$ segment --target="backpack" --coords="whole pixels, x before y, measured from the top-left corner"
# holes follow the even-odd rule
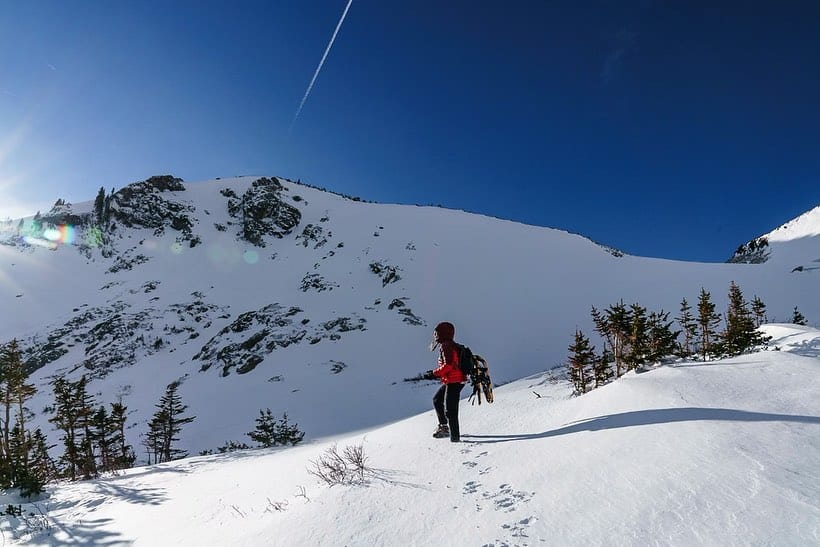
[[[456,343],[455,345],[458,352],[458,356],[459,368],[466,378],[470,378],[474,372],[475,368],[474,356],[469,347]]]
[[[478,355],[472,353],[469,347],[460,344],[456,344],[459,354],[459,367],[464,374],[470,381],[473,388],[473,392],[468,399],[472,405],[476,404],[474,400],[477,396],[478,403],[480,406],[482,393],[488,403],[492,403],[494,399],[488,365],[485,359]]]

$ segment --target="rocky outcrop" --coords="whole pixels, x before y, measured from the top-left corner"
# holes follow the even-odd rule
[[[759,237],[745,244],[740,245],[731,258],[726,262],[733,263],[760,264],[766,262],[770,255],[769,243],[767,237]]]
[[[250,372],[275,350],[304,342],[315,344],[325,340],[337,340],[341,338],[342,333],[365,329],[366,321],[362,318],[341,317],[312,326],[309,318],[298,319],[304,311],[297,307],[286,307],[274,302],[260,309],[243,313],[205,344],[193,358],[202,362],[200,371],[205,372],[215,365],[221,367],[221,376],[228,376],[233,369],[239,374]]]
[[[180,239],[195,245],[199,238],[193,234],[193,223],[190,217],[196,211],[193,206],[174,200],[162,194],[169,192],[185,191],[181,179],[166,175],[152,177],[144,181],[128,185],[113,194],[110,213],[112,222],[110,229],[115,231],[117,222],[128,228],[143,228],[154,229],[154,236],[161,236],[168,227],[182,234]]]
[[[402,278],[398,273],[402,270],[396,266],[392,266],[384,262],[372,262],[369,266],[372,273],[375,274],[381,278],[383,286],[387,286],[388,284],[397,282]]]
[[[199,336],[200,331],[209,328],[215,317],[229,318],[225,308],[204,302],[202,294],[194,292],[192,302],[176,303],[161,309],[148,306],[135,312],[126,302],[116,301],[109,305],[75,310],[76,315],[62,325],[48,329],[48,334],[35,336],[22,342],[23,354],[27,369],[31,372],[56,361],[77,347],[82,349],[82,357],[73,361],[74,365],[68,372],[80,369],[91,378],[103,378],[111,371],[137,364],[140,358],[168,349],[173,351]],[[149,292],[154,282],[143,285],[139,290]]]
[[[284,188],[277,178],[260,178],[252,183],[251,187],[240,198],[232,189],[225,189],[221,192],[223,196],[228,197],[228,211],[231,217],[237,220],[236,224],[240,226],[239,237],[259,247],[265,247],[264,236],[271,236],[280,238],[289,233],[298,225],[301,219],[301,213],[297,208],[283,201],[282,196]]]

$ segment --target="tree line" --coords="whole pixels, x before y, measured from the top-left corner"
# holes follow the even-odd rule
[[[39,427],[31,430],[33,414],[25,405],[38,391],[30,382],[17,339],[0,346],[0,490],[16,488],[24,498],[40,494],[48,482],[60,479],[74,480],[88,479],[134,466],[137,458],[134,448],[126,440],[127,407],[120,401],[101,406],[88,391],[88,379],[84,376],[74,382],[60,376],[52,381],[54,401],[43,411],[51,415],[48,420],[60,435],[61,451],[57,458],[52,457],[52,451],[57,445],[49,445],[47,437]],[[148,423],[148,430],[142,437],[148,464],[166,462],[187,456],[187,452],[177,447],[182,428],[194,420],[196,416],[186,416],[187,405],[183,404],[179,391],[180,382],[171,382],[156,405],[156,411]],[[278,421],[267,408],[256,420],[256,429],[247,434],[260,447],[296,444],[305,437],[297,425],[288,423],[287,413]],[[253,448],[245,444],[230,442],[230,449]]]
[[[591,312],[595,331],[603,341],[603,350],[597,354],[590,340],[580,329],[576,329],[573,341],[568,348],[569,354],[567,369],[576,393],[585,393],[644,365],[663,361],[668,358],[690,358],[696,356],[702,360],[739,355],[768,341],[758,329],[766,320],[766,305],[756,295],[751,302],[746,301],[739,286],[732,280],[729,289],[727,310],[723,318],[719,315],[708,291],[701,289],[695,310],[683,297],[678,316],[670,320],[668,311],[650,311],[637,303],[626,305],[622,300],[602,310],[592,307]],[[806,319],[795,306],[791,322],[805,326]]]

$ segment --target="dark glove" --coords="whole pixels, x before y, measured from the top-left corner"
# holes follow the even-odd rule
[[[437,378],[434,374],[433,370],[428,370],[422,374],[422,379],[427,380],[434,380]]]

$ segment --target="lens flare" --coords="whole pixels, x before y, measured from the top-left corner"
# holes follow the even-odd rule
[[[51,242],[67,245],[73,244],[75,239],[75,229],[69,225],[62,225],[57,228],[48,228],[43,231],[42,238]]]
[[[248,250],[243,254],[243,260],[248,264],[256,264],[259,260],[259,255],[256,251]]]

